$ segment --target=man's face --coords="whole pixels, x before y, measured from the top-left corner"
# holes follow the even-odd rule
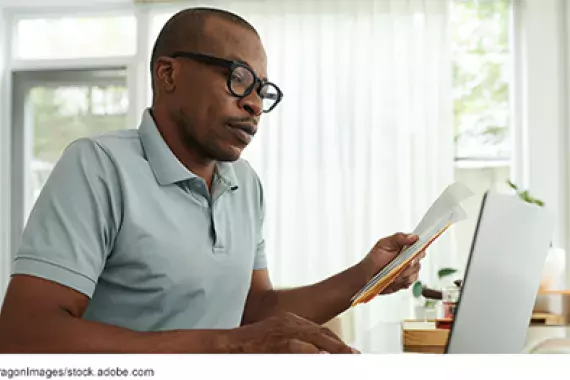
[[[229,69],[184,58],[175,58],[172,63],[172,89],[165,98],[171,116],[176,123],[178,138],[182,139],[186,148],[190,151],[199,154],[204,160],[227,161],[237,160],[256,132],[262,109],[262,101],[255,90],[245,98],[237,98],[229,90],[227,85]],[[210,36],[209,42],[193,53],[199,53],[223,59],[239,61],[247,64],[259,78],[266,78],[266,54],[261,42],[255,33],[243,27],[224,20],[213,17],[206,21],[205,35]]]

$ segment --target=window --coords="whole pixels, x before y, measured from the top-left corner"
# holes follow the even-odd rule
[[[53,165],[59,158],[66,146],[76,138],[100,134],[125,128],[128,105],[127,88],[123,85],[81,85],[64,85],[56,87],[46,86],[33,87],[29,93],[28,104],[29,110],[33,110],[34,140],[34,158]]]
[[[16,24],[17,41],[15,55],[18,59],[48,59],[79,58],[118,56],[126,56],[136,54],[136,18],[132,16],[113,16],[107,17],[99,16],[97,17],[81,17],[20,19]]]
[[[511,79],[510,25],[512,5],[508,0],[486,1],[457,0],[452,2],[450,16],[452,43],[451,47],[452,63],[455,154],[456,161],[455,179],[469,187],[477,196],[466,203],[467,213],[472,216],[478,214],[483,194],[488,190],[507,191],[507,180],[511,175],[510,165],[512,140],[509,96]],[[465,264],[471,245],[477,217],[471,218],[455,226],[459,264]]]
[[[116,69],[19,72],[13,77],[17,95],[14,99],[14,143],[16,154],[14,170],[22,173],[21,179],[13,182],[13,191],[17,194],[24,194],[23,203],[14,206],[23,208],[24,222],[54,166],[67,146],[78,138],[97,135],[126,128],[129,103],[125,69]],[[14,224],[21,225],[19,220]]]
[[[152,45],[155,41],[162,28],[168,20],[168,19],[174,15],[170,12],[165,13],[158,13],[152,17],[151,25],[150,23],[149,37]]]
[[[511,154],[509,99],[510,65],[509,37],[510,5],[508,1],[454,1],[451,13],[452,38],[453,81],[454,89],[453,99],[456,152],[457,159],[508,160]]]

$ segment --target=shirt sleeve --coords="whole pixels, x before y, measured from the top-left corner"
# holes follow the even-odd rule
[[[117,172],[109,156],[98,143],[89,139],[82,139],[74,142],[67,148],[53,170],[34,206],[23,234],[21,244],[16,254],[11,275],[22,274],[36,276],[67,286],[91,297],[112,247],[120,225],[121,216],[121,204]]]
[[[267,267],[266,247],[264,235],[265,204],[263,191],[263,187],[259,178],[257,177],[259,200],[259,223],[257,227],[257,245],[255,257],[254,262],[254,270],[266,269]]]

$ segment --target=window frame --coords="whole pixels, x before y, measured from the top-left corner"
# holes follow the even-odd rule
[[[49,14],[44,15],[38,14],[15,14],[11,24],[12,32],[12,37],[10,49],[10,54],[16,64],[21,63],[38,61],[42,61],[79,60],[91,60],[113,58],[120,59],[135,56],[138,45],[135,45],[135,50],[134,54],[127,54],[115,56],[111,55],[73,58],[20,58],[18,53],[19,44],[17,43],[18,39],[18,23],[25,20],[33,20],[37,19],[50,20],[56,20],[70,18],[90,18],[92,19],[110,17],[108,18],[129,17],[134,20],[135,30],[135,42],[138,38],[138,29],[139,21],[134,13],[125,11],[114,13],[108,11],[90,12],[73,13]]]
[[[511,148],[511,158],[474,156],[458,156],[456,150],[454,150],[454,162],[455,170],[468,169],[482,169],[508,167],[512,169],[515,165],[514,162],[517,156],[517,149],[518,145],[515,139],[516,131],[516,124],[513,118],[513,105],[516,95],[514,92],[514,76],[511,76],[511,80],[509,84],[509,110],[510,116],[509,131],[511,134],[510,142]],[[511,4],[509,21],[509,49],[510,53],[508,63],[512,68],[511,72],[516,72],[515,65],[520,64],[514,60],[514,50],[517,44],[514,26],[515,5],[513,0],[508,0]],[[465,2],[462,0],[449,0],[455,2]],[[455,142],[453,147],[456,148]],[[453,82],[450,84],[453,86]]]

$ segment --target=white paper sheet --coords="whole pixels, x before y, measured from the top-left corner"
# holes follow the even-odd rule
[[[429,228],[437,223],[437,221],[449,215],[453,215],[452,221],[454,223],[464,219],[467,217],[466,213],[461,206],[461,203],[475,194],[472,191],[462,184],[457,182],[448,186],[430,207],[415,229],[413,233],[419,236],[426,232]]]
[[[467,214],[460,204],[465,200],[473,196],[473,192],[461,183],[453,183],[445,189],[442,193],[430,207],[413,232],[419,237],[418,241],[409,247],[405,247],[399,255],[383,269],[356,294],[351,300],[353,303],[401,264],[418,253],[422,248],[436,236],[447,229],[451,225],[467,218]]]

